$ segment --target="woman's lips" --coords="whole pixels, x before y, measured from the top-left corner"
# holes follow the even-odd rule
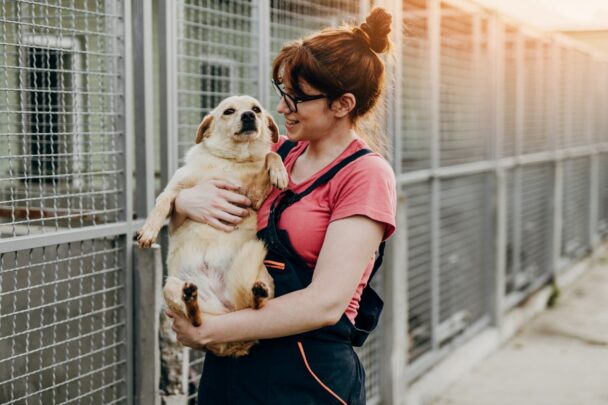
[[[299,121],[295,120],[285,119],[285,126],[288,130],[293,128],[293,127],[299,123]]]

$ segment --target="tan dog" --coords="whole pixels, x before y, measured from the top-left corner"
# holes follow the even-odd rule
[[[274,283],[263,263],[266,253],[265,245],[256,238],[257,219],[255,213],[274,186],[280,189],[287,187],[288,177],[280,156],[271,151],[271,142],[278,142],[278,129],[272,117],[261,108],[258,101],[248,96],[234,96],[224,100],[202,120],[196,134],[196,144],[187,153],[184,166],[178,169],[163,192],[157,197],[156,204],[138,235],[140,247],[149,247],[155,240],[179,191],[193,186],[204,179],[220,179],[241,185],[252,204],[249,214],[233,232],[225,232],[204,224],[188,220],[172,234],[168,255],[168,276],[163,291],[166,303],[172,311],[188,317],[196,327],[203,322],[202,315],[217,315],[249,307],[260,308],[274,295]],[[207,349],[220,356],[238,356],[246,354],[255,341],[208,345]]]

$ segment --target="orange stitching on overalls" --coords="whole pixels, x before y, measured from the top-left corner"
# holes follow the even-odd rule
[[[276,262],[271,260],[264,260],[264,265],[266,265],[267,267],[276,268],[274,269],[284,270],[285,268],[285,263]]]
[[[300,350],[302,357],[306,367],[309,372],[320,385],[334,397],[342,404],[345,405],[349,405],[322,382],[312,370],[309,365],[303,348],[302,344],[299,340],[298,342],[299,350]]]

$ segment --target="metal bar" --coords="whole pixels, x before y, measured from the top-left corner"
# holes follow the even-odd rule
[[[440,125],[440,76],[441,6],[440,0],[430,0],[426,3],[429,10],[428,28],[430,85],[431,91],[429,96],[430,100],[431,154],[431,164],[432,170],[438,170],[440,159],[439,155]],[[440,248],[440,183],[438,177],[433,177],[431,188],[431,322],[432,350],[439,350],[438,330],[440,313],[439,308],[439,296]]]
[[[585,146],[577,147],[556,151],[551,151],[528,154],[517,157],[504,157],[496,161],[482,161],[466,164],[442,167],[435,170],[430,169],[414,171],[397,175],[397,182],[399,186],[423,182],[436,177],[444,179],[455,177],[482,173],[493,170],[495,165],[504,168],[512,168],[516,166],[521,166],[555,162],[567,158],[585,157],[607,152],[608,150],[608,144],[597,144],[593,146]]]
[[[123,88],[124,98],[120,111],[124,111],[124,120],[119,127],[123,134],[124,165],[125,169],[123,175],[124,191],[123,195],[125,218],[128,228],[122,242],[125,246],[124,263],[124,283],[125,287],[123,291],[126,308],[125,317],[127,321],[125,326],[126,342],[126,400],[129,405],[134,404],[134,347],[135,343],[133,331],[133,269],[132,242],[133,238],[132,227],[134,206],[133,201],[133,143],[133,139],[127,134],[134,134],[134,125],[139,120],[130,113],[134,110],[134,76],[133,68],[135,62],[133,53],[128,50],[134,49],[131,1],[124,0],[123,8],[124,18],[117,20],[121,31],[124,35],[124,41],[122,49],[124,56],[124,66],[120,66]],[[150,66],[145,73],[150,75],[148,84],[152,89],[151,70],[151,60],[147,60]],[[149,149],[153,150],[151,143],[152,131],[148,136]],[[152,101],[147,99],[146,107],[152,110]],[[146,161],[153,155],[151,153],[142,159],[136,159]],[[151,169],[153,175],[153,165]]]
[[[152,208],[154,203],[154,173],[156,157],[154,153],[154,135],[157,131],[154,127],[154,110],[153,55],[153,27],[152,6],[151,2],[142,0],[133,0],[132,34],[133,38],[133,61],[132,66],[138,70],[132,74],[134,96],[139,102],[134,104],[133,112],[135,117],[134,122],[134,136],[137,147],[135,151],[136,159],[136,165],[135,169],[136,181],[135,214],[140,218],[145,218]]]
[[[381,395],[383,403],[398,403],[399,399],[405,396],[405,386],[403,382],[407,365],[408,351],[408,344],[407,340],[408,330],[407,322],[408,306],[407,298],[408,284],[408,259],[407,202],[404,194],[400,194],[398,199],[396,220],[398,230],[387,246],[387,264],[384,274],[383,287],[386,312],[383,316],[383,348],[381,358],[382,363],[381,378]]]
[[[506,272],[507,226],[507,186],[505,170],[502,166],[496,164],[495,173],[495,192],[496,198],[495,219],[496,223],[495,242],[495,257],[493,277],[490,277],[490,290],[493,298],[490,303],[491,307],[490,313],[492,324],[500,328],[502,324],[504,312],[502,310],[505,292]],[[505,87],[505,49],[504,24],[494,15],[490,21],[489,54],[492,61],[492,95],[491,99],[494,107],[492,111],[492,124],[491,128],[494,135],[494,146],[492,156],[496,163],[503,157],[504,139],[504,129],[505,113],[504,109]]]
[[[270,98],[269,73],[271,69],[270,62],[270,39],[271,35],[270,28],[270,0],[260,0],[257,2],[258,32],[257,31],[259,40],[258,45],[258,99],[262,105],[269,108]]]
[[[179,2],[159,0],[159,45],[160,117],[161,176],[161,189],[165,186],[177,168],[178,152],[177,147],[178,143],[177,110],[178,105],[177,92],[177,7]]]
[[[9,239],[0,240],[0,253],[4,253],[28,249],[32,249],[46,246],[64,244],[84,240],[111,237],[125,234],[131,230],[129,222],[119,222],[117,223],[107,224],[68,229],[62,229],[58,232],[22,236]]]

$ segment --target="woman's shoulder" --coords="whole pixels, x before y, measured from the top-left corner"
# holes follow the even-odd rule
[[[355,173],[366,176],[374,177],[375,176],[385,176],[389,178],[394,178],[394,172],[390,163],[379,153],[373,151],[357,159],[344,169],[349,169],[344,173],[349,173],[349,175],[353,175]],[[367,149],[371,150],[364,141],[358,140],[353,143],[350,154],[354,153],[362,149]]]

